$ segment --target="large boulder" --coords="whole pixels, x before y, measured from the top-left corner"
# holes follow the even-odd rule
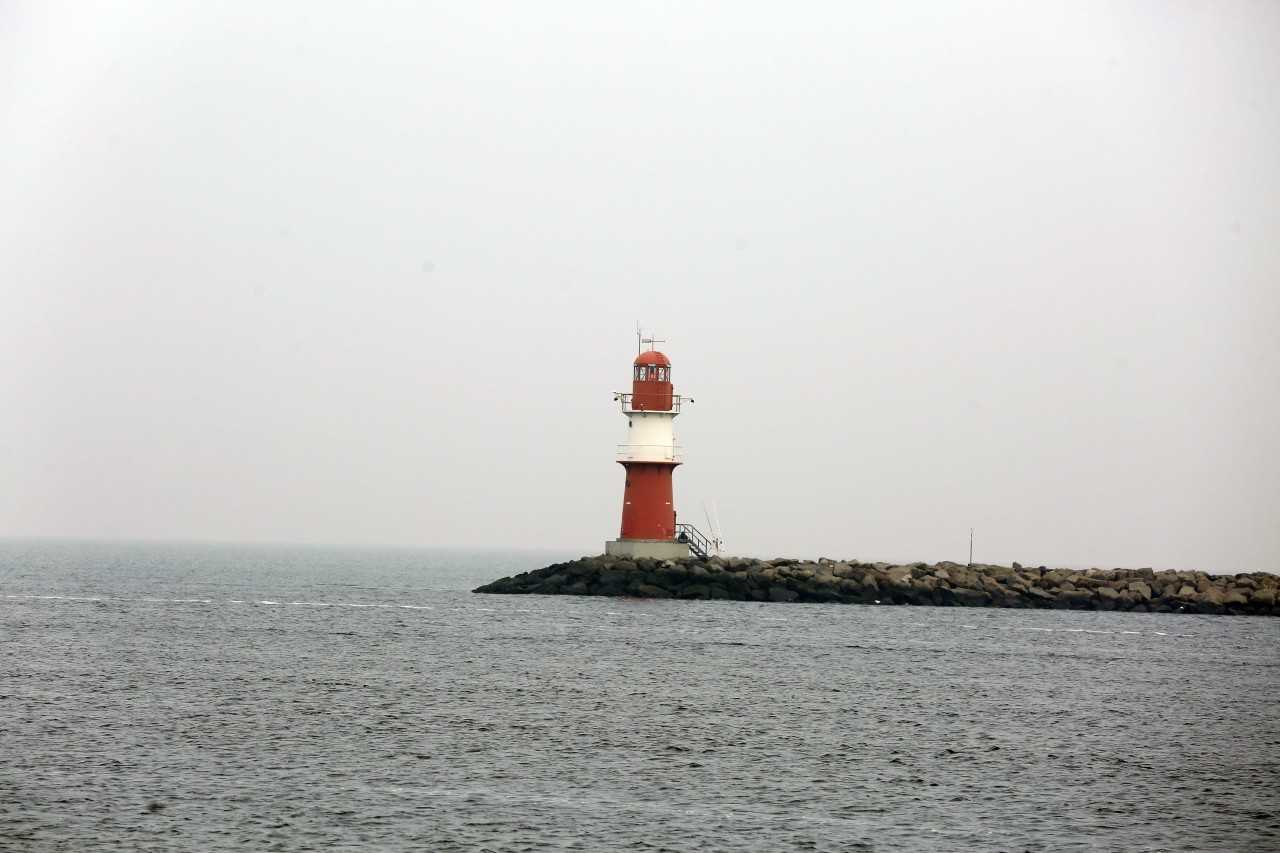
[[[1193,598],[1191,605],[1195,612],[1211,614],[1221,614],[1225,609],[1225,593],[1220,589],[1212,586],[1203,592],[1197,593]]]
[[[984,591],[965,588],[955,588],[941,592],[945,602],[959,606],[974,607],[983,606],[990,601],[990,596]]]
[[[1138,598],[1145,602],[1150,600],[1153,596],[1153,592],[1151,586],[1144,581],[1140,580],[1130,581],[1127,585],[1127,589]]]
[[[1043,606],[1055,600],[1056,596],[1049,592],[1037,586],[1030,586],[1026,592],[1027,597],[1035,602],[1039,606]]]
[[[885,572],[885,577],[891,581],[898,582],[911,578],[913,573],[913,567],[909,565],[895,566]]]
[[[687,567],[687,573],[689,578],[702,582],[709,581],[712,576],[706,565],[699,563],[695,563]]]
[[[1221,588],[1210,586],[1206,590],[1197,593],[1194,597],[1197,602],[1204,603],[1225,604],[1226,594]]]
[[[1058,600],[1064,603],[1074,609],[1084,609],[1093,597],[1093,591],[1086,589],[1073,589],[1062,591],[1058,594]]]
[[[1228,607],[1244,608],[1248,606],[1250,598],[1240,590],[1236,589],[1228,589],[1223,596],[1223,604]]]
[[[730,590],[718,585],[712,585],[709,589],[709,598],[713,600],[728,600],[741,601],[746,600],[746,595],[740,592]]]

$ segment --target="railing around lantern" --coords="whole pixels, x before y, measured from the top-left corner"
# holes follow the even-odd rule
[[[614,397],[620,401],[622,410],[625,413],[648,411],[668,412],[679,413],[681,409],[682,397],[679,395],[671,395],[671,409],[655,409],[647,410],[634,408],[632,404],[633,393],[616,392]]]
[[[655,445],[625,444],[617,446],[617,461],[622,462],[632,461],[639,462],[662,462],[683,463],[683,447],[672,445]]]

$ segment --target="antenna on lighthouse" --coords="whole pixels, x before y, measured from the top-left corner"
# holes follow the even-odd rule
[[[653,345],[657,343],[665,343],[665,339],[657,339],[656,337],[644,338],[639,321],[637,319],[636,328],[636,332],[638,340],[638,354],[643,352],[643,344],[651,344],[650,348],[653,349]]]

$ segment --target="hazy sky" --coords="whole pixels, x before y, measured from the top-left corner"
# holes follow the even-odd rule
[[[702,504],[716,503],[730,552],[746,555],[964,561],[973,526],[978,561],[1233,570],[1280,569],[1280,4],[1272,2],[920,3],[100,3],[13,0],[0,4],[0,535],[556,548],[595,554],[618,532],[624,471],[612,460],[627,426],[609,392],[628,387],[636,320],[665,339],[678,391],[696,399],[675,422],[687,463],[674,474],[679,518],[704,525]]]

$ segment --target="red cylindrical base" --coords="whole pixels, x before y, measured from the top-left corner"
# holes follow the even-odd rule
[[[626,474],[621,530],[621,539],[674,539],[676,534],[676,515],[673,504],[672,472],[679,463],[623,462]]]

